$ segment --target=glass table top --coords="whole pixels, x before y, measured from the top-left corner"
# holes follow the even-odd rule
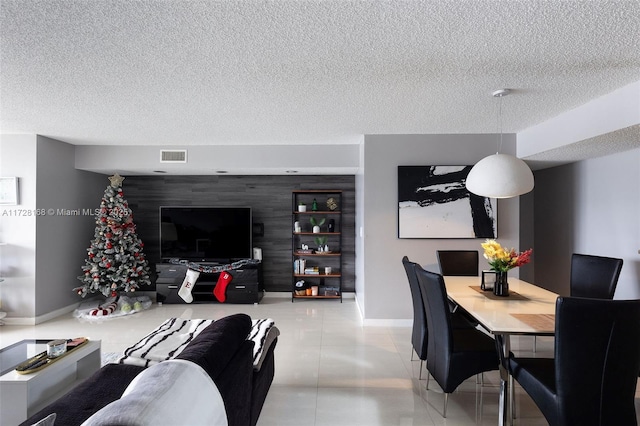
[[[1,349],[0,350],[0,377],[14,369],[17,365],[38,354],[47,350],[47,343],[54,339],[26,339]]]

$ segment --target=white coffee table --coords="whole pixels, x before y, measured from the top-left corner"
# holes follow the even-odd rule
[[[17,425],[66,393],[77,384],[87,378],[101,367],[100,340],[90,341],[59,359],[45,368],[32,374],[18,374],[13,367],[40,352],[45,351],[47,342],[54,339],[48,340],[24,340],[1,350],[0,355],[2,359],[1,365],[4,372],[0,371],[0,424],[9,426]]]

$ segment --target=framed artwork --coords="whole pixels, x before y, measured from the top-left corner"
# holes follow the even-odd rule
[[[0,205],[18,205],[18,177],[0,177]]]
[[[398,238],[497,238],[497,205],[496,200],[470,193],[465,187],[466,177],[473,166],[398,166]]]

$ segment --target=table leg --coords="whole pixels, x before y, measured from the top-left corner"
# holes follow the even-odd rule
[[[500,376],[499,418],[499,425],[503,426],[512,424],[512,417],[510,413],[510,407],[509,374],[508,366],[510,349],[510,335],[497,334],[495,337],[500,364],[499,368]]]

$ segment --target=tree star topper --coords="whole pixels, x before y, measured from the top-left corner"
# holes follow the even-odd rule
[[[116,173],[116,174],[110,177],[109,178],[111,187],[117,188],[122,186],[122,183],[125,178]]]

